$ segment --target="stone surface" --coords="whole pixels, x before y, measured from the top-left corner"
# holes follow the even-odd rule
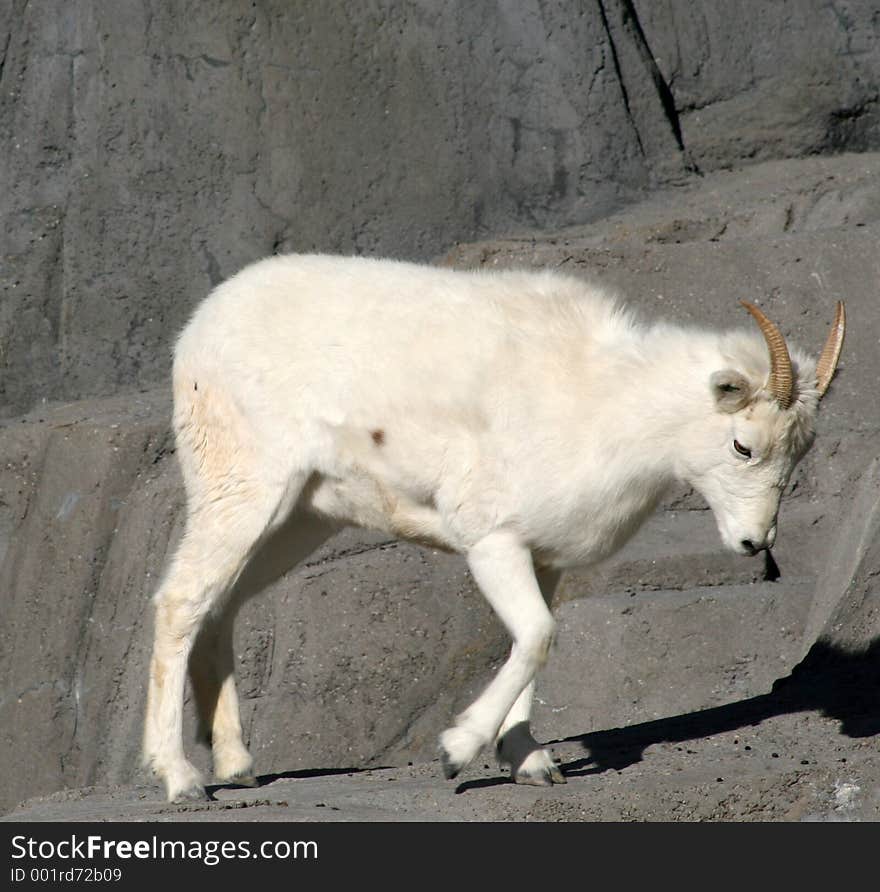
[[[837,535],[832,537],[828,557],[817,582],[816,595],[805,629],[804,644],[808,648],[817,641],[853,652],[868,652],[880,642],[880,589],[877,578],[880,567],[880,458],[875,457],[865,469],[843,511]]]
[[[877,76],[880,50],[876,38],[880,14],[875,4],[861,0],[827,3],[817,0],[795,3],[755,3],[745,0],[694,4],[683,0],[635,3],[659,67],[674,96],[684,142],[693,161],[704,171],[767,159],[877,148],[880,123]]]
[[[761,5],[717,0],[696,4],[674,0],[494,4],[335,0],[293,8],[283,0],[187,4],[133,0],[70,0],[39,3],[3,0],[0,14],[0,416],[14,416],[45,400],[69,400],[161,383],[168,370],[171,341],[196,302],[216,283],[245,264],[274,251],[330,250],[426,259],[458,242],[593,220],[657,187],[703,171],[764,159],[879,148],[877,12],[870,0]]]

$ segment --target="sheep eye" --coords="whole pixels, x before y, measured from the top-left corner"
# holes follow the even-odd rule
[[[751,458],[752,454],[750,449],[742,445],[738,440],[734,440],[733,445],[736,452],[743,456],[747,458]]]

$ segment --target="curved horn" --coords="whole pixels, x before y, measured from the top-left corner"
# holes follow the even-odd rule
[[[838,300],[835,319],[830,332],[818,360],[816,370],[818,395],[820,400],[827,390],[836,370],[844,339],[846,322],[844,302]]]
[[[783,409],[788,409],[793,401],[794,389],[794,376],[790,356],[783,336],[775,324],[770,321],[757,307],[746,301],[740,301],[747,311],[753,316],[761,330],[767,344],[770,356],[770,371],[768,383],[768,387],[772,395]]]

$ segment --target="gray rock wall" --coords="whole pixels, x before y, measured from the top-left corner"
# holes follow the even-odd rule
[[[170,343],[194,304],[222,277],[272,251],[342,251],[425,259],[461,242],[522,228],[551,227],[592,219],[658,185],[683,178],[694,164],[708,169],[745,160],[878,145],[876,13],[869,0],[848,3],[600,2],[445,3],[392,0],[291,4],[282,0],[170,3],[165,0],[4,0],[0,13],[0,415],[16,414],[42,401],[78,398],[161,381],[168,370]]]
[[[750,0],[698,3],[685,0],[635,3],[659,67],[674,96],[685,146],[701,169],[710,170],[762,159],[799,156],[843,150],[865,151],[878,145],[880,110],[878,90],[880,11],[875,3],[858,0],[755,3]]]

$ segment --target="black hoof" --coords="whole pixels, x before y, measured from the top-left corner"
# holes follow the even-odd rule
[[[451,780],[455,778],[459,773],[462,767],[460,764],[453,762],[449,755],[445,750],[441,749],[441,762],[444,775],[446,779]]]

